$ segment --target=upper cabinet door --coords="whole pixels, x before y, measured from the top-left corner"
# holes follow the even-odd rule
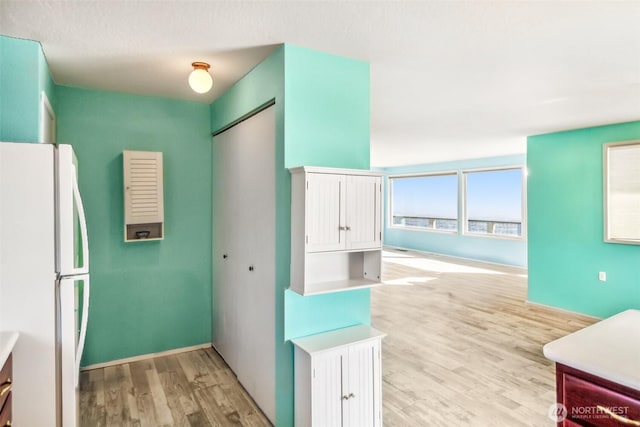
[[[344,223],[345,213],[345,199],[346,181],[344,175],[309,173],[307,177],[306,200],[306,252],[315,252],[332,251],[345,249],[345,235],[346,227]]]
[[[359,176],[355,175],[346,177],[346,219],[345,223],[347,232],[347,249],[358,249],[377,248],[381,247],[381,178],[374,176]]]
[[[369,176],[309,173],[307,177],[306,242],[306,252],[316,252],[342,250],[353,250],[375,248],[381,248],[381,178],[376,176]]]

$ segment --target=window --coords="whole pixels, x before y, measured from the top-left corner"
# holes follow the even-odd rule
[[[473,234],[512,237],[523,237],[523,168],[516,168],[464,172],[465,194],[464,193],[465,218],[464,231],[469,234]]]
[[[415,176],[389,177],[391,192],[391,227],[428,229],[449,232],[457,232],[458,226],[458,180],[456,172],[447,174]]]
[[[605,188],[604,197],[605,207],[604,211],[605,221],[604,227],[605,233],[605,241],[613,243],[640,244],[640,167],[640,140],[604,144],[604,178]]]

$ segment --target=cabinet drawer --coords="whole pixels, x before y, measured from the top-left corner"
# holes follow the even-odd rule
[[[4,427],[11,426],[12,414],[12,406],[11,404],[12,394],[10,391],[7,396],[5,404],[0,414],[0,427]]]
[[[6,401],[11,390],[12,380],[12,355],[10,354],[0,373],[0,411],[5,405],[5,401]],[[0,427],[5,425],[0,423]]]
[[[564,396],[564,404],[568,410],[567,418],[575,421],[582,425],[607,426],[618,427],[628,425],[625,421],[630,420],[640,422],[640,401],[634,398],[594,383],[585,380],[566,373],[563,378]]]

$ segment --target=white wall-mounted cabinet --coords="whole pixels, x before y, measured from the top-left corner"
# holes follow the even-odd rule
[[[163,191],[163,158],[161,152],[138,151],[124,150],[123,155],[124,195],[125,242],[148,240],[160,240],[164,238],[164,214]]]
[[[291,240],[291,289],[303,295],[318,294],[373,286],[380,283],[382,240],[382,179],[380,173],[362,170],[309,167],[290,168],[292,177]]]
[[[351,327],[292,340],[295,350],[295,425],[299,427],[368,426],[375,427],[382,426],[381,401],[381,341],[385,334],[365,325]]]

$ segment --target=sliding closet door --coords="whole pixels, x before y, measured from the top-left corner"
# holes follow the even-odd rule
[[[214,183],[213,216],[214,316],[213,321],[214,345],[234,371],[240,381],[271,421],[275,422],[275,108],[271,106],[213,138],[213,169]]]
[[[213,263],[213,290],[212,342],[217,351],[221,354],[232,369],[236,371],[239,349],[235,341],[238,330],[236,308],[227,303],[237,299],[235,287],[228,285],[236,282],[235,271],[230,267],[231,259],[237,255],[236,247],[232,247],[234,231],[231,227],[237,226],[237,222],[232,222],[237,202],[232,196],[234,192],[232,186],[235,182],[232,176],[234,169],[232,160],[235,156],[236,145],[231,140],[227,142],[223,137],[213,144],[213,171],[212,175],[213,183],[213,232],[212,249]]]

